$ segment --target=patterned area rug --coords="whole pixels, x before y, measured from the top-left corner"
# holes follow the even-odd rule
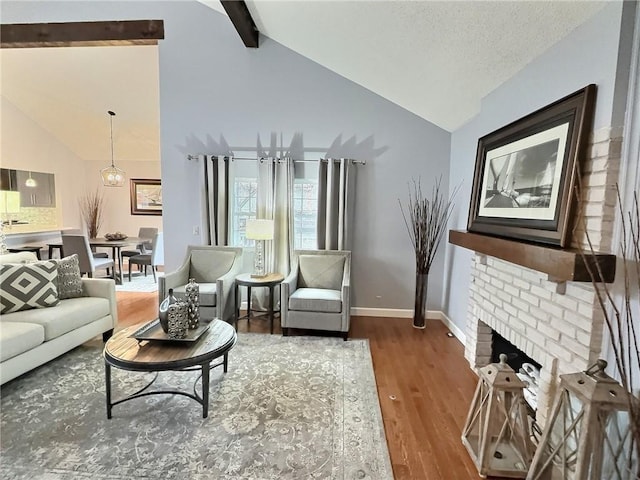
[[[343,341],[335,338],[297,337],[240,333],[237,344],[229,355],[229,371],[225,375],[220,367],[212,370],[209,418],[203,419],[201,406],[191,399],[176,395],[155,395],[115,405],[111,421],[106,418],[104,371],[100,341],[93,341],[2,387],[1,451],[0,479],[66,480],[71,479],[313,479],[367,479],[384,480],[393,478],[381,417],[368,342],[364,340]],[[144,386],[152,375],[112,369],[114,401]],[[191,392],[196,372],[162,372],[152,388],[179,388]]]
[[[158,288],[157,282],[155,282],[152,274],[148,272],[147,276],[140,272],[132,272],[131,281],[128,280],[127,270],[125,266],[124,280],[122,285],[116,285],[116,291],[133,292],[155,292]]]

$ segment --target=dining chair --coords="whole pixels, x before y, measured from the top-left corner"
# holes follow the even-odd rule
[[[163,233],[159,232],[154,235],[151,245],[151,250],[148,252],[129,257],[128,276],[129,281],[131,281],[131,265],[136,264],[140,267],[144,265],[145,269],[144,273],[146,277],[146,267],[151,266],[154,282],[158,281],[156,277],[157,265],[164,265]]]
[[[58,249],[60,258],[64,257],[64,249],[62,244],[53,242],[55,243],[47,243],[49,254],[48,259],[53,258],[53,250]],[[65,229],[60,231],[60,235],[82,235],[83,231],[80,229]],[[108,254],[105,252],[98,252],[92,247],[92,253],[95,258],[108,258]]]
[[[92,278],[95,271],[99,269],[106,269],[107,276],[115,279],[115,275],[114,260],[110,258],[94,257],[90,247],[89,241],[85,235],[71,234],[62,234],[62,240],[63,248],[65,256],[77,254],[78,256],[81,274],[87,274],[88,278]]]
[[[149,250],[155,236],[158,232],[158,228],[150,227],[139,227],[138,237],[141,241],[136,246],[136,250],[123,250],[120,255],[124,258],[129,258],[141,254],[147,253],[146,250]]]

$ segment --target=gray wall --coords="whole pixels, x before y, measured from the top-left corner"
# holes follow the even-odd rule
[[[449,185],[450,134],[445,131],[265,37],[257,50],[245,48],[228,19],[198,2],[4,2],[0,5],[3,23],[61,21],[112,20],[159,18],[165,21],[165,39],[159,43],[161,139],[166,264],[169,269],[178,265],[188,243],[201,243],[201,237],[192,235],[193,227],[202,223],[200,179],[202,164],[186,160],[186,153],[224,153],[210,150],[222,137],[231,146],[255,147],[257,137],[267,144],[272,132],[282,136],[285,145],[299,132],[306,147],[328,147],[332,145],[331,155],[357,158],[368,162],[358,170],[352,276],[354,306],[402,309],[413,309],[414,256],[398,206],[398,198],[406,201],[408,181],[421,176],[424,189],[429,193],[434,179],[442,175],[444,186]],[[441,310],[444,244],[430,279],[430,309]],[[381,71],[381,75],[402,74]]]
[[[580,26],[564,39],[528,65],[520,72],[483,99],[480,113],[465,125],[452,133],[450,173],[450,185],[454,185],[463,180],[463,187],[453,217],[452,228],[466,230],[478,138],[483,136],[511,122],[591,83],[595,83],[598,87],[594,123],[594,129],[620,125],[620,116],[614,112],[614,106],[626,97],[626,90],[619,80],[628,74],[629,57],[621,59],[619,77],[617,82],[618,55],[623,4],[619,2],[612,2],[587,22]],[[469,282],[473,252],[448,244],[446,254],[444,310],[452,321],[464,331],[467,313]]]

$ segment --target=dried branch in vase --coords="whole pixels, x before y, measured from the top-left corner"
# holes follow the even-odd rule
[[[102,222],[103,210],[105,203],[101,191],[98,189],[93,192],[86,192],[79,200],[79,205],[81,214],[86,227],[89,238],[96,238]]]
[[[640,392],[640,224],[640,213],[638,192],[634,190],[631,210],[624,213],[619,188],[616,184],[619,213],[621,217],[622,238],[619,246],[621,259],[618,263],[623,269],[617,276],[622,275],[622,283],[609,285],[598,281],[602,274],[599,263],[593,262],[595,269],[590,267],[591,263],[586,261],[586,257],[596,255],[586,227],[584,230],[588,249],[579,244],[579,250],[585,261],[597,298],[602,310],[611,345],[620,382],[622,386],[628,394],[627,399],[631,424],[632,444],[640,460],[640,401],[637,397]],[[579,214],[580,221],[584,227],[584,216]]]
[[[422,192],[420,182],[413,180],[413,190],[409,189],[409,199],[406,213],[400,200],[398,199],[405,224],[415,253],[416,267],[416,273],[423,274],[428,274],[452,212],[453,200],[459,189],[459,185],[454,189],[447,201],[441,187],[441,176],[436,182],[432,190],[431,199],[425,198]]]

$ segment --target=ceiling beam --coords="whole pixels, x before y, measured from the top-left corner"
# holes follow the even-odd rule
[[[253,20],[246,4],[244,0],[220,0],[222,5],[232,22],[246,47],[251,48],[258,48],[259,44],[259,32]]]
[[[163,20],[133,20],[128,21],[71,22],[59,23],[2,24],[0,30],[0,48],[64,47],[71,46],[100,46],[123,45],[156,45],[160,39],[164,39],[164,27]]]

